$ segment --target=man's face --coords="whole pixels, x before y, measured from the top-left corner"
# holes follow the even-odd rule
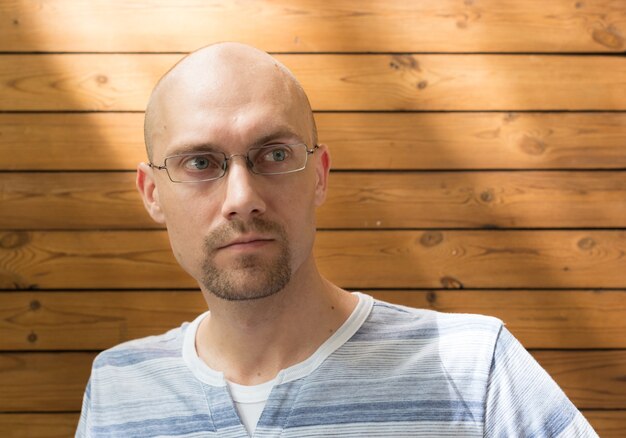
[[[256,299],[271,295],[283,289],[293,277],[312,266],[312,251],[315,229],[315,208],[322,203],[325,195],[328,160],[324,147],[309,156],[306,168],[300,172],[269,176],[250,173],[243,157],[237,156],[230,160],[227,174],[219,180],[196,183],[172,183],[164,171],[144,169],[149,180],[151,174],[155,184],[153,198],[160,212],[154,218],[166,224],[173,252],[182,267],[196,279],[205,290],[221,298],[232,300]],[[153,139],[153,162],[161,165],[166,157],[187,152],[218,150],[228,155],[246,154],[249,148],[276,143],[306,143],[311,149],[311,125],[307,112],[293,90],[280,82],[270,80],[262,86],[254,86],[237,81],[190,89],[184,88],[163,96],[159,127]]]

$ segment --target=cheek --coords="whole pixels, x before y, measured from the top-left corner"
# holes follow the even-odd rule
[[[208,233],[211,221],[215,214],[210,212],[211,204],[199,202],[197,197],[183,196],[179,194],[172,197],[170,193],[163,205],[167,206],[164,210],[170,245],[175,256],[180,265],[191,275],[196,277],[201,269],[199,264],[202,260],[204,241]]]

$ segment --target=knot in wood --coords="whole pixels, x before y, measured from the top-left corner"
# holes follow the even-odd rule
[[[422,234],[420,240],[420,244],[426,247],[432,247],[437,245],[443,241],[443,234],[440,232],[426,232]]]
[[[462,289],[463,285],[460,281],[453,277],[449,276],[445,276],[440,279],[440,282],[444,288],[449,289]]]
[[[489,190],[484,191],[480,194],[480,198],[483,202],[488,203],[494,200],[494,195],[492,189],[487,189]]]
[[[104,75],[101,74],[96,77],[96,81],[100,84],[106,84],[108,81],[108,77],[105,75]]]
[[[35,311],[41,308],[41,304],[38,300],[34,300],[30,302],[30,309]]]
[[[526,153],[530,155],[542,155],[545,151],[547,149],[547,145],[542,140],[526,135],[524,135],[519,145],[522,150]]]
[[[35,332],[31,332],[27,337],[28,342],[33,343],[35,343],[38,339],[38,337],[36,333]]]
[[[428,82],[427,80],[423,80],[417,83],[417,88],[420,89],[424,89],[428,86]]]
[[[16,231],[14,232],[9,232],[3,235],[0,239],[0,248],[7,249],[15,249],[25,245],[29,242],[30,238],[26,232]]]
[[[434,307],[436,304],[437,299],[437,295],[435,291],[429,291],[428,293],[427,291],[426,297],[427,301],[431,307]]]
[[[404,54],[398,55],[393,55],[390,64],[391,67],[397,70],[401,69],[406,70],[410,70],[421,71],[419,66],[419,62],[412,55]]]
[[[593,40],[602,45],[611,49],[622,49],[624,45],[624,39],[613,29],[610,27],[605,29],[596,29],[592,32],[592,36]]]
[[[593,248],[596,244],[596,243],[592,238],[588,237],[581,239],[578,243],[579,248],[583,250],[589,250]]]

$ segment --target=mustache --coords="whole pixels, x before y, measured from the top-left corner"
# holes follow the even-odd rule
[[[255,233],[276,236],[284,240],[286,234],[284,228],[278,223],[261,218],[255,217],[249,221],[235,220],[229,222],[212,231],[205,239],[205,247],[209,252],[228,244],[242,234]]]

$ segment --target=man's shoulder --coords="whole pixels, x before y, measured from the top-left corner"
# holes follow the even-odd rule
[[[171,358],[180,358],[184,339],[184,336],[189,323],[184,323],[180,326],[172,329],[164,333],[131,340],[119,344],[103,351],[96,357],[93,364],[95,369],[105,367],[125,367],[137,365],[143,362]]]
[[[418,329],[428,332],[436,331],[440,335],[478,331],[491,333],[497,336],[504,323],[498,318],[486,315],[457,313],[448,313],[431,309],[415,308],[394,304],[375,299],[369,323],[374,326],[380,326],[393,327],[400,331],[413,331]]]

